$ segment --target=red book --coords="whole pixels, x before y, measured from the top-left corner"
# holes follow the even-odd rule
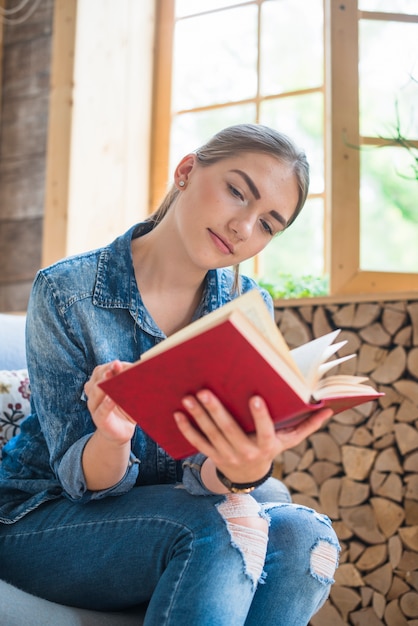
[[[277,428],[295,425],[312,412],[327,406],[338,412],[383,395],[363,383],[366,379],[353,376],[338,375],[322,378],[327,370],[349,357],[324,362],[346,342],[331,345],[339,330],[290,351],[257,291],[252,291],[174,334],[143,355],[141,359],[130,368],[100,385],[106,393],[150,436],[176,460],[196,453],[196,449],[181,435],[173,418],[173,411],[178,410],[185,412],[180,399],[205,387],[213,391],[247,433],[255,430],[248,405],[249,398],[256,394],[264,397]]]

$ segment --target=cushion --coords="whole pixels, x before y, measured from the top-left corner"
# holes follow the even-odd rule
[[[0,461],[2,448],[6,442],[18,433],[22,421],[30,412],[30,391],[28,375],[26,368],[19,370],[0,370]]]
[[[16,588],[3,581],[0,581],[0,625],[5,626],[140,626],[143,622],[145,610],[141,607],[134,611],[110,613],[91,611],[60,605],[35,597]]]
[[[26,315],[5,314],[0,313],[0,370],[13,369],[21,369],[26,368],[25,336]]]

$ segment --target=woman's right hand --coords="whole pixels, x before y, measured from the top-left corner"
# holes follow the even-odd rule
[[[187,396],[182,400],[187,412],[177,411],[174,416],[181,433],[194,447],[208,458],[202,466],[202,479],[207,488],[216,493],[226,492],[225,486],[216,477],[216,468],[232,482],[240,484],[250,484],[265,476],[277,455],[297,445],[320,428],[332,415],[332,410],[326,409],[314,413],[294,428],[283,430],[276,428],[265,401],[261,397],[255,396],[250,399],[249,405],[255,428],[254,433],[246,433],[217,397],[208,390],[201,390],[194,396]]]
[[[91,377],[85,384],[84,389],[87,399],[87,405],[92,417],[94,423],[97,429],[104,438],[118,444],[124,444],[132,439],[136,425],[134,421],[122,411],[104,391],[99,387],[99,383],[109,379],[128,368],[133,364],[116,360],[109,363],[97,366],[93,371]]]
[[[132,364],[114,361],[107,364],[98,366],[94,369],[91,377],[84,387],[87,398],[87,405],[95,425],[96,429],[84,448],[82,462],[87,488],[92,491],[104,490],[112,487],[123,478],[129,466],[131,450],[131,442],[135,429],[136,424],[111,400],[99,386],[99,384],[128,368]]]

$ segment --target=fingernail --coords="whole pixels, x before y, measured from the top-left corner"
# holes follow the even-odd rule
[[[252,398],[252,404],[254,408],[259,409],[262,407],[262,401],[260,397],[258,396],[256,396]]]
[[[205,403],[209,402],[210,398],[210,396],[208,392],[204,390],[203,391],[199,391],[197,394],[198,399],[203,403]]]
[[[185,398],[183,398],[182,402],[184,406],[188,409],[193,409],[195,405],[195,403],[191,398],[187,397]]]

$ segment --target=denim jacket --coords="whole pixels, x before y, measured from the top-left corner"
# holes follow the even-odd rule
[[[149,231],[153,225],[145,222],[133,227],[107,247],[65,259],[38,273],[34,282],[27,315],[27,351],[29,375],[31,383],[31,415],[24,420],[20,434],[5,445],[0,472],[0,522],[12,523],[45,501],[64,496],[76,502],[123,494],[136,485],[182,482],[191,493],[202,495],[209,493],[201,483],[199,469],[204,459],[201,453],[180,462],[172,459],[137,426],[131,445],[131,459],[125,475],[117,485],[105,490],[92,492],[87,489],[81,462],[83,450],[95,427],[87,407],[83,389],[95,366],[116,359],[132,362],[138,360],[141,354],[166,337],[156,324],[143,304],[135,279],[131,251],[131,240]],[[194,317],[199,318],[234,298],[232,271],[225,269],[208,271],[205,291]],[[242,293],[258,287],[253,280],[242,276]],[[267,292],[260,290],[271,312],[272,302]]]

